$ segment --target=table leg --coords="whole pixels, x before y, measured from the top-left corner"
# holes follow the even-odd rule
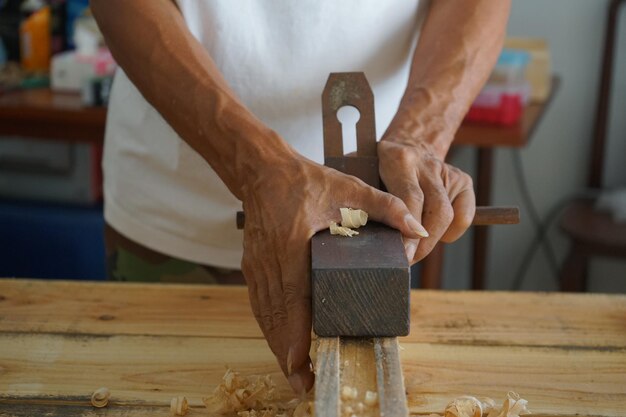
[[[444,248],[442,243],[440,243],[435,246],[431,252],[422,262],[420,276],[420,287],[423,289],[441,289],[441,285],[442,269],[444,257]]]
[[[477,148],[477,170],[476,193],[476,204],[479,206],[486,206],[490,205],[490,201],[492,181],[493,155],[494,152],[492,148]],[[473,254],[472,277],[472,289],[477,290],[485,289],[485,280],[487,261],[488,239],[488,227],[475,227],[473,233]]]

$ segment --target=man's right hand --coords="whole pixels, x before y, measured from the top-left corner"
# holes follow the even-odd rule
[[[309,353],[311,338],[310,240],[315,233],[329,227],[330,221],[340,222],[340,207],[363,208],[369,215],[370,219],[384,223],[399,230],[407,238],[419,238],[420,225],[399,198],[371,187],[358,179],[320,165],[295,154],[284,163],[271,165],[242,187],[243,203],[246,219],[244,230],[244,251],[242,269],[247,282],[252,309],[267,341],[294,390],[299,394],[311,389],[314,379]]]

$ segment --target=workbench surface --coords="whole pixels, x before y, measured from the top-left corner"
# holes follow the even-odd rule
[[[0,280],[0,416],[168,416],[171,397],[185,394],[192,407],[192,415],[208,415],[200,401],[219,382],[227,366],[247,375],[272,373],[286,399],[290,392],[249,310],[246,288],[186,285]],[[412,416],[443,412],[446,403],[460,395],[490,396],[499,402],[510,389],[529,401],[529,408],[537,416],[626,416],[626,296],[485,292],[451,292],[417,291],[412,294],[411,336],[401,339],[403,368]],[[113,393],[108,408],[96,409],[88,405],[92,391],[105,385]]]

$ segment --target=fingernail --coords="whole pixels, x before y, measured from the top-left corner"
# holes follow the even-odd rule
[[[293,349],[291,346],[288,351],[287,358],[287,369],[289,377],[291,374],[292,376],[293,368]]]
[[[429,234],[426,230],[412,215],[408,214],[405,217],[405,221],[407,226],[412,230],[413,230],[420,236],[424,238],[428,237],[430,235]]]
[[[305,392],[305,388],[302,378],[298,373],[296,373],[289,375],[288,380],[294,392],[299,395]]]
[[[415,255],[417,249],[417,245],[413,242],[409,242],[406,246],[405,248],[408,261],[411,262],[413,259]]]

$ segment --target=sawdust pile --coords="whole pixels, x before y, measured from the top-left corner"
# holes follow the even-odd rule
[[[277,401],[276,388],[270,375],[250,377],[250,379],[228,369],[223,377],[222,381],[214,390],[212,394],[202,399],[209,412],[225,416],[252,417],[313,417],[313,402],[295,399],[285,403]]]
[[[519,417],[531,414],[527,407],[527,400],[520,398],[518,394],[514,392],[508,392],[504,400],[501,408],[497,407],[494,400],[490,398],[479,399],[471,396],[463,396],[456,399],[446,406],[443,417]],[[442,417],[438,414],[432,414],[428,417]]]

